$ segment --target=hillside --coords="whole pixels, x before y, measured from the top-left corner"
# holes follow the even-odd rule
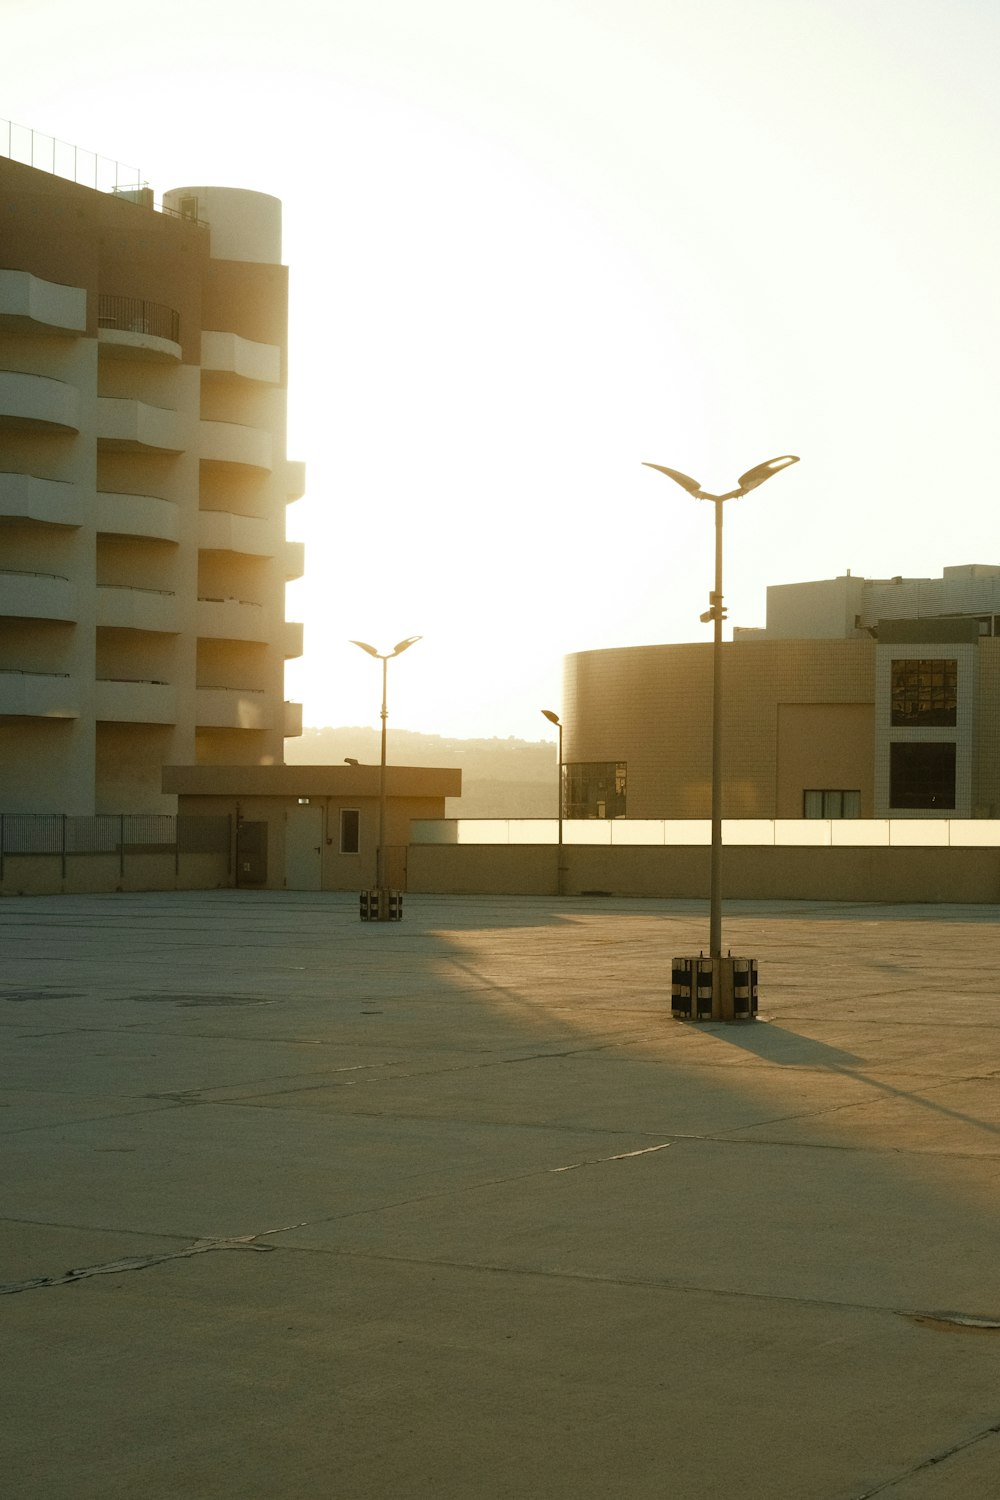
[[[388,763],[462,768],[464,793],[460,799],[447,799],[448,817],[555,817],[557,808],[557,749],[553,740],[532,742],[515,739],[452,739],[392,728],[388,740]],[[340,764],[350,756],[370,765],[379,763],[381,737],[377,729],[357,727],[305,728],[301,737],[285,741],[285,757],[288,764]]]

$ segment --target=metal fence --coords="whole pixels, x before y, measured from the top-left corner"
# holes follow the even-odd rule
[[[64,875],[68,857],[115,854],[123,871],[127,858],[143,854],[173,855],[176,865],[182,854],[226,854],[229,869],[232,857],[232,819],[225,815],[209,816],[153,814],[102,814],[90,816],[7,813],[0,814],[0,878],[4,870],[4,860],[13,856],[60,856]]]
[[[0,156],[100,192],[111,194],[121,200],[152,208],[171,217],[182,218],[204,230],[207,226],[204,221],[182,210],[154,204],[152,191],[142,177],[140,170],[8,119],[0,119]]]
[[[179,313],[168,306],[136,297],[100,293],[98,299],[98,322],[100,327],[114,330],[152,335],[175,342],[179,342]]]
[[[139,189],[143,183],[139,170],[27,127],[5,119],[0,121],[0,154],[18,162],[100,191],[120,193]]]

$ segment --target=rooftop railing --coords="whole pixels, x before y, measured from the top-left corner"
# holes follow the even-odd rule
[[[109,193],[135,191],[143,186],[139,169],[109,159],[25,126],[6,120],[0,120],[0,154],[18,162],[94,189]]]
[[[200,227],[206,227],[204,221],[160,204],[154,206],[152,190],[143,180],[139,169],[9,120],[0,118],[0,156],[100,192],[111,194],[123,200],[153,208],[168,216],[182,218]]]

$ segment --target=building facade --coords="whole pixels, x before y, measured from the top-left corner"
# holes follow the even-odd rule
[[[941,579],[866,580],[853,577],[769,588],[766,629],[737,631],[723,651],[723,816],[727,818],[988,818],[1000,816],[1000,568],[974,565],[945,569]],[[564,811],[568,817],[707,818],[711,812],[712,645],[708,643],[635,647],[577,653],[564,662]]]
[[[265,194],[202,186],[174,190],[157,210],[148,189],[106,193],[14,161],[0,158],[0,811],[7,813],[174,812],[178,799],[161,788],[164,765],[280,765],[285,735],[301,733],[301,709],[284,701],[284,662],[302,652],[302,627],[285,620],[285,583],[303,572],[302,548],[285,539],[285,506],[304,492],[304,467],[286,457],[287,270],[281,263],[281,204]]]

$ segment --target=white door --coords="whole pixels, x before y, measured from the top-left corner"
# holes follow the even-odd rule
[[[295,805],[287,809],[285,832],[285,887],[294,890],[321,890],[322,851],[323,847],[323,807],[319,804]]]

